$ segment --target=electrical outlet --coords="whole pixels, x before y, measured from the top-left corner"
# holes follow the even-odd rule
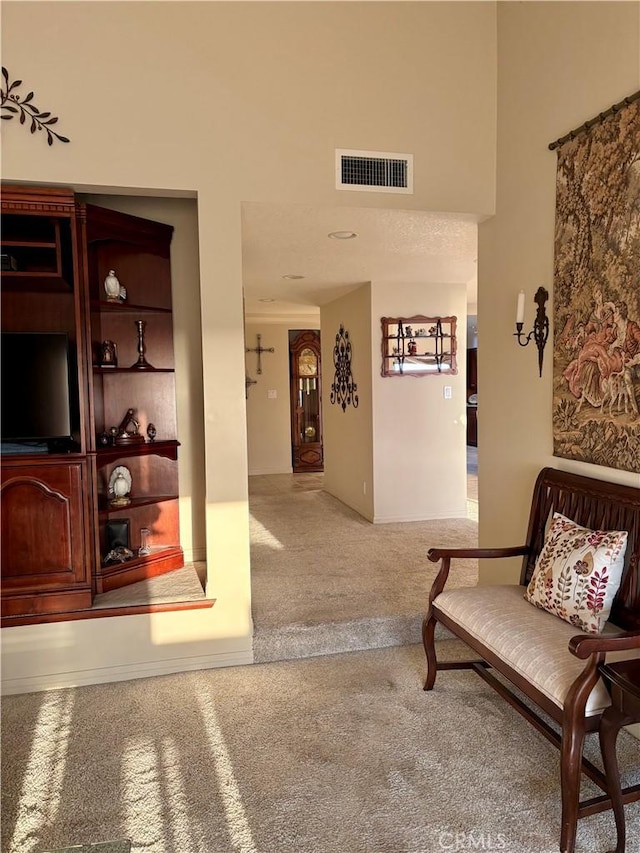
[[[443,390],[444,398],[445,399],[452,399],[452,386],[445,385]]]

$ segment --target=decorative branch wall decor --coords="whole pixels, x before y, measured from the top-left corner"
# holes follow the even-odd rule
[[[23,80],[15,80],[10,84],[8,70],[2,66],[2,81],[0,85],[0,107],[3,112],[0,118],[6,120],[19,116],[20,124],[25,124],[28,118],[30,122],[30,130],[32,134],[37,131],[46,131],[48,144],[52,146],[54,139],[67,144],[70,140],[50,128],[58,122],[58,118],[49,112],[39,110],[33,102],[34,92],[30,91],[23,97],[15,91],[22,84]]]
[[[596,122],[588,122],[576,137],[558,146],[554,288],[554,338],[553,427],[555,456],[640,473],[640,289],[637,282],[640,259],[640,220],[637,213],[640,203],[640,101],[633,96]]]
[[[351,369],[352,348],[348,333],[341,324],[336,335],[336,341],[333,352],[335,371],[334,381],[331,386],[330,402],[333,404],[337,403],[341,405],[344,413],[348,404],[358,407],[357,385],[353,380]]]

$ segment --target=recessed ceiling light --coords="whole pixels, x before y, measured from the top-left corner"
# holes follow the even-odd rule
[[[328,233],[328,237],[332,239],[344,240],[355,239],[358,235],[356,232],[344,230],[341,230]]]
[[[282,278],[288,280],[297,280],[304,279],[304,275],[294,274],[286,274],[282,276]]]
[[[276,301],[274,298],[259,298],[258,302],[259,301],[265,303],[272,303]]]

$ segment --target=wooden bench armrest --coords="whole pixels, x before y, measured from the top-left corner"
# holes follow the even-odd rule
[[[594,654],[602,654],[610,652],[626,651],[640,649],[640,630],[602,635],[579,635],[572,637],[569,643],[569,651],[578,658],[585,659]]]
[[[430,549],[427,554],[429,560],[435,562],[441,560],[441,565],[431,587],[429,599],[429,605],[443,591],[450,571],[451,560],[457,558],[494,558],[519,556],[527,554],[531,550],[527,545],[504,548],[441,549],[437,548]]]
[[[524,545],[505,548],[466,548],[460,549],[432,548],[427,552],[427,556],[430,561],[436,562],[444,558],[494,558],[522,556],[530,552],[529,546]]]

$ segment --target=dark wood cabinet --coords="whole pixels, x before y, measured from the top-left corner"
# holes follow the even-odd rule
[[[91,552],[89,547],[88,480],[86,453],[86,362],[83,331],[82,289],[79,275],[75,196],[70,190],[28,187],[2,187],[2,331],[3,335],[2,464],[2,616],[45,614],[90,606],[92,597]],[[22,338],[26,354],[57,337],[63,341],[66,378],[62,376],[65,398],[66,436],[48,434],[47,413],[39,420],[38,409],[43,407],[36,392],[23,394],[21,371],[27,372],[27,360],[12,360],[12,349],[4,343]],[[19,440],[14,409],[28,408],[36,429],[25,443]],[[17,419],[28,431],[23,417]]]
[[[14,458],[3,463],[1,493],[2,535],[2,615],[7,616],[75,610],[91,606],[92,592],[90,561],[87,547],[88,523],[85,500],[87,476],[86,461],[67,462],[56,457],[24,463]]]
[[[87,311],[87,350],[91,357],[89,389],[90,426],[89,442],[95,511],[95,589],[100,593],[179,568],[184,562],[179,540],[179,528],[177,455],[178,451],[175,396],[170,249],[173,227],[84,203],[79,208]],[[129,546],[134,556],[122,563],[108,560],[107,521],[128,518],[131,536]],[[101,444],[131,408],[141,440],[131,445]],[[131,475],[130,503],[125,507],[111,505],[109,483],[113,471],[122,465]],[[108,301],[104,281],[113,269],[126,297],[119,301]],[[102,356],[105,341],[112,343],[114,362],[105,367]],[[140,367],[138,323],[144,323],[144,367]],[[139,554],[143,530],[148,531],[150,554]],[[153,442],[147,436],[150,424],[155,431]]]
[[[290,342],[290,383],[291,407],[292,465],[294,473],[323,471],[322,419],[321,402],[321,353],[319,332],[312,330],[306,330],[298,333]]]
[[[25,334],[63,333],[70,349],[68,387],[71,428],[67,441],[29,443],[2,427],[2,615],[16,625],[16,617],[77,612],[90,607],[93,595],[181,567],[184,563],[179,536],[179,499],[170,258],[171,226],[82,203],[71,190],[2,186],[2,325],[3,341]],[[108,521],[126,518],[130,524],[129,554],[124,562],[108,560]],[[113,471],[126,468],[131,484],[126,506],[114,505]],[[110,270],[115,270],[123,288],[121,301],[109,301],[103,284]],[[115,435],[129,410],[136,426],[132,440],[122,444],[127,432]],[[109,364],[104,363],[105,341],[113,342]]]

